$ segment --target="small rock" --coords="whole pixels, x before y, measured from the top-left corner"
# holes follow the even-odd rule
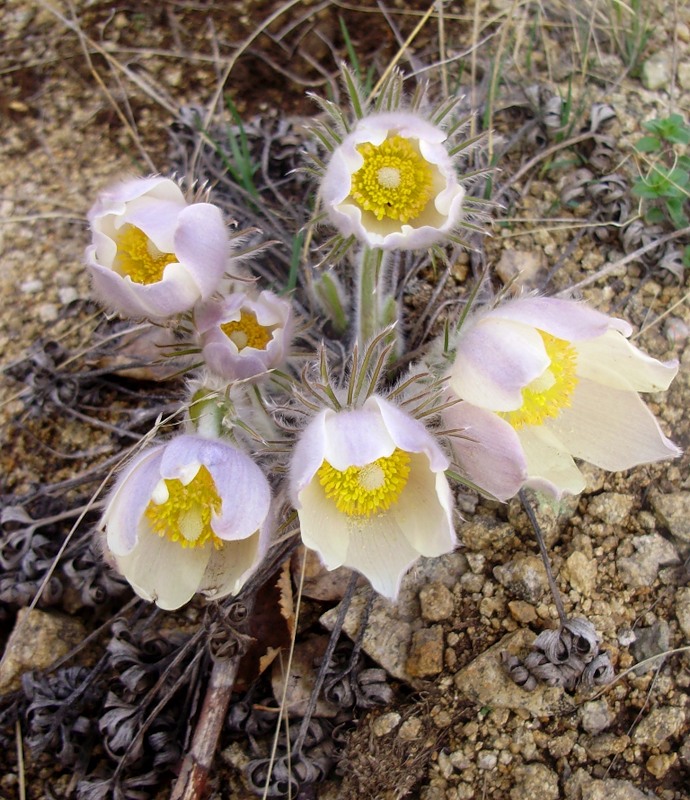
[[[675,610],[679,625],[686,639],[690,641],[690,587],[685,587],[678,590],[676,594],[676,605]]]
[[[540,558],[533,555],[519,556],[507,563],[494,568],[493,573],[497,580],[515,597],[535,604],[543,595],[548,586],[545,569]]]
[[[604,492],[591,498],[587,506],[588,513],[593,517],[610,524],[619,525],[623,523],[629,516],[635,503],[635,497],[631,495],[612,492]]]
[[[627,735],[617,736],[611,733],[607,733],[592,737],[584,743],[585,749],[589,758],[596,761],[624,752],[630,743],[630,739]]]
[[[454,609],[454,597],[450,590],[443,584],[439,582],[433,582],[427,586],[423,587],[419,596],[422,616],[426,621],[436,622],[445,620],[452,616]]]
[[[682,89],[687,91],[690,90],[690,63],[684,61],[677,64],[677,73],[678,81]]]
[[[21,688],[21,675],[28,671],[45,669],[65,655],[85,638],[86,634],[85,628],[79,620],[56,613],[22,608],[18,613],[16,622],[8,641],[0,665],[0,695]]]
[[[605,698],[602,698],[598,700],[587,702],[580,708],[580,717],[582,726],[587,733],[595,735],[600,733],[608,727],[612,723],[614,716],[611,711]]]
[[[633,537],[631,543],[637,552],[633,555],[616,558],[616,567],[621,579],[628,587],[637,588],[651,586],[656,579],[660,567],[679,563],[680,559],[676,548],[659,534],[652,534]]]
[[[421,735],[423,728],[422,722],[419,718],[413,717],[412,718],[405,720],[400,727],[398,734],[398,738],[404,741],[412,741],[416,739]]]
[[[592,780],[583,784],[581,788],[581,794],[582,800],[656,800],[657,796],[653,794],[644,792],[635,787],[631,782],[624,780],[608,779],[606,780]]]
[[[37,317],[43,322],[52,322],[58,320],[58,307],[52,303],[42,303],[37,308]]]
[[[414,678],[423,678],[438,675],[443,669],[443,660],[444,640],[442,627],[437,625],[413,632],[407,663],[407,673]]]
[[[690,492],[685,491],[672,494],[656,494],[651,497],[651,503],[657,517],[661,524],[668,529],[672,536],[684,542],[690,542]]]
[[[589,597],[596,586],[597,570],[597,564],[595,559],[588,559],[582,552],[576,551],[569,556],[560,573],[580,595],[584,597]]]
[[[532,715],[536,717],[549,716],[560,711],[564,711],[571,706],[560,687],[548,687],[541,683],[531,693],[516,685],[504,669],[501,659],[501,652],[505,650],[524,659],[536,637],[530,630],[522,629],[506,636],[456,673],[454,680],[456,687],[460,693],[479,706],[490,706],[494,708],[507,708]]]
[[[495,267],[496,273],[505,285],[509,283],[514,287],[534,287],[538,273],[546,264],[545,254],[541,250],[523,251],[504,249],[498,262]]]
[[[284,666],[281,660],[274,661],[271,676],[271,680],[274,697],[280,703],[285,692],[286,707],[290,715],[301,716],[305,714],[315,685],[318,667],[321,662],[329,640],[329,636],[321,636],[310,636],[296,645],[294,650],[286,694],[284,689],[285,681]],[[315,713],[319,716],[330,718],[335,717],[339,710],[338,706],[327,701],[323,697],[319,697]]]
[[[465,753],[461,750],[457,750],[450,754],[449,758],[455,770],[460,771],[468,769],[471,765],[471,761]]]
[[[492,750],[483,750],[478,753],[477,760],[477,767],[482,770],[491,770],[495,768],[498,762],[498,756],[496,752]]]
[[[20,290],[24,293],[30,294],[34,294],[39,292],[43,290],[44,285],[42,280],[38,279],[30,279],[20,284]]]
[[[650,756],[645,765],[647,770],[658,779],[663,778],[671,767],[676,763],[678,757],[676,753],[666,753],[664,754],[657,754]]]
[[[382,737],[392,732],[398,725],[401,719],[401,715],[396,712],[389,712],[382,714],[373,721],[372,726],[372,731],[376,737]]]
[[[536,611],[533,605],[521,600],[516,600],[508,602],[508,608],[513,618],[518,622],[524,625],[528,625],[537,619]]]
[[[670,647],[670,628],[665,619],[659,619],[652,625],[646,628],[637,629],[636,638],[630,647],[630,651],[638,662],[642,662],[667,651]],[[635,669],[635,674],[640,675],[656,670],[662,662],[662,659],[656,659]]]
[[[642,66],[641,73],[641,80],[646,89],[654,91],[661,89],[669,89],[672,81],[672,64],[670,56],[665,52],[660,52],[645,61]]]
[[[687,734],[679,751],[679,757],[681,762],[685,767],[690,769],[690,735]]]
[[[514,776],[515,785],[510,792],[510,800],[557,800],[560,796],[557,774],[540,762],[519,766],[515,769]]]
[[[515,531],[512,525],[500,522],[488,517],[476,516],[460,527],[459,534],[462,543],[471,551],[477,551],[488,550],[494,552],[503,548],[515,539]]]
[[[77,290],[73,287],[69,286],[58,289],[58,296],[60,301],[62,305],[68,305],[78,299],[79,296]]]
[[[577,733],[574,731],[570,731],[565,734],[550,739],[547,743],[547,749],[553,758],[561,758],[570,754],[577,740]]]
[[[672,706],[666,706],[653,709],[640,723],[633,733],[633,741],[638,744],[657,747],[668,739],[680,733],[685,721],[685,712],[683,708]]]

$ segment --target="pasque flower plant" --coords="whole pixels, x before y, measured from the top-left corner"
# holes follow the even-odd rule
[[[226,442],[190,435],[180,435],[167,443],[155,446],[138,454],[119,477],[107,501],[102,523],[105,532],[107,549],[116,566],[140,596],[166,609],[178,609],[198,592],[213,600],[237,593],[247,579],[259,565],[268,547],[271,525],[271,492],[265,476],[251,458]]]
[[[218,288],[229,266],[230,246],[228,233],[220,208],[209,203],[188,203],[177,183],[169,178],[152,176],[127,180],[102,192],[88,215],[92,233],[92,244],[87,248],[85,257],[95,292],[105,305],[127,317],[160,320],[188,311],[200,300],[208,299]]]
[[[501,484],[500,475],[495,475],[496,495],[506,497],[518,489],[516,477],[522,469],[525,483],[559,496],[565,492],[578,494],[586,483],[573,458],[578,458],[614,472],[676,456],[681,452],[662,432],[658,423],[637,393],[666,390],[679,369],[676,361],[661,362],[643,353],[627,340],[633,330],[627,322],[607,316],[579,302],[543,297],[532,297],[508,301],[491,310],[478,313],[463,325],[455,343],[455,358],[448,377],[451,395],[459,401],[444,410],[445,421],[475,443],[470,457],[460,446],[455,448],[457,460],[467,476],[481,485],[496,459],[486,446],[499,436],[513,441],[502,457],[514,466],[513,473]]]

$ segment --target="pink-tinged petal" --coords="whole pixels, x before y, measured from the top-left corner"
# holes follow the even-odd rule
[[[115,556],[125,556],[132,552],[137,543],[137,533],[140,521],[150,501],[153,491],[160,480],[160,466],[165,445],[161,445],[142,452],[135,457],[120,474],[114,487],[106,501],[102,524],[106,528],[108,547]]]
[[[209,599],[216,600],[231,595],[237,594],[250,576],[254,573],[260,564],[267,550],[267,537],[262,535],[257,531],[254,535],[238,541],[228,542],[220,549],[213,549],[199,590]]]
[[[505,302],[489,312],[487,318],[509,320],[542,330],[558,338],[570,341],[580,341],[594,338],[603,335],[614,322],[631,332],[630,326],[622,320],[615,320],[583,303],[575,301],[546,297],[527,297]]]
[[[434,557],[453,551],[457,543],[453,523],[453,509],[454,503],[452,493],[444,474],[430,471],[426,458],[422,455],[412,455],[408,481],[397,502],[389,509],[389,513],[396,523],[408,542],[418,555]]]
[[[412,547],[395,517],[388,515],[364,519],[350,518],[348,548],[343,564],[362,573],[370,582],[375,591],[387,598],[396,599],[402,578],[420,556],[419,552]]]
[[[178,185],[170,179],[159,176],[150,176],[143,178],[137,178],[126,180],[112,186],[100,193],[99,197],[88,213],[87,218],[90,223],[106,214],[122,214],[127,204],[145,195],[150,195],[159,199],[173,201],[184,204],[184,198]]]
[[[331,412],[327,410],[323,410],[316,415],[301,433],[294,450],[290,464],[289,492],[291,501],[295,508],[301,508],[299,495],[310,482],[324,461],[326,445],[326,418]]]
[[[148,195],[140,198],[129,203],[122,215],[112,218],[116,234],[122,228],[127,225],[132,225],[143,231],[161,253],[175,253],[175,231],[178,218],[186,204],[172,201],[164,201]]]
[[[212,546],[184,549],[177,543],[153,533],[144,523],[140,529],[136,548],[130,554],[116,557],[117,566],[136,592],[144,599],[155,602],[161,609],[174,610],[184,605],[198,591],[211,555]]]
[[[441,472],[448,468],[449,460],[422,422],[412,417],[389,401],[377,396],[372,396],[364,403],[364,409],[374,411],[378,414],[393,442],[396,447],[408,453],[424,453],[428,460],[428,467],[435,472]]]
[[[245,538],[255,533],[264,522],[270,510],[271,494],[267,480],[261,470],[250,457],[224,442],[187,435],[174,438],[167,446],[161,464],[161,476],[170,479],[184,479],[187,464],[203,464],[211,474],[222,503],[220,514],[212,519],[211,527],[219,538],[229,541]]]
[[[654,462],[678,456],[682,452],[662,432],[655,418],[635,392],[619,390],[583,379],[578,384],[572,396],[572,405],[562,411],[557,418],[548,420],[545,424],[571,454],[609,471],[620,471],[645,463]]]
[[[178,213],[174,242],[175,246],[174,251],[180,261],[189,271],[199,289],[202,299],[206,299],[217,290],[220,282],[229,266],[230,245],[228,232],[219,207],[206,203],[198,203],[187,206]]]
[[[395,442],[386,428],[378,411],[370,408],[363,408],[354,410],[328,413],[325,422],[325,440],[324,457],[336,470],[343,470],[351,466],[364,466],[382,457],[391,455],[396,447]]]
[[[514,428],[506,421],[494,413],[462,401],[444,410],[442,415],[446,428],[457,432],[451,438],[451,444],[456,461],[462,474],[481,489],[500,500],[504,501],[514,496],[522,486],[527,478],[527,464],[520,440]]]
[[[458,341],[455,361],[451,371],[449,385],[456,396],[474,405],[496,411],[507,411],[519,409],[523,402],[522,389],[546,370],[550,363],[541,335],[532,327],[506,320],[482,317],[462,331]]]
[[[580,494],[584,489],[586,484],[584,478],[567,449],[544,425],[519,430],[519,437],[526,457],[528,477],[525,485],[552,495],[558,499],[564,494]]]
[[[577,350],[578,355],[577,372],[579,376],[613,388],[647,392],[666,390],[678,372],[678,361],[662,362],[646,354],[634,346],[617,331],[609,330],[602,336],[592,340],[578,343]]]

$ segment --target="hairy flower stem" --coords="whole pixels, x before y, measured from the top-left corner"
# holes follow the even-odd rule
[[[199,800],[206,796],[206,786],[231,697],[233,687],[242,656],[241,652],[229,659],[215,659],[201,711],[195,730],[191,746],[183,761],[180,772],[171,794],[171,800]]]
[[[361,252],[358,265],[357,286],[357,341],[363,348],[375,337],[385,325],[382,319],[382,306],[381,299],[385,294],[383,285],[383,277],[385,270],[385,255],[382,250],[365,247]]]
[[[525,490],[521,489],[519,492],[519,498],[532,526],[539,546],[540,552],[544,565],[551,593],[559,615],[560,622],[562,626],[566,624],[568,620],[562,601],[552,570],[550,561],[542,534],[540,526],[533,508],[527,497]]]

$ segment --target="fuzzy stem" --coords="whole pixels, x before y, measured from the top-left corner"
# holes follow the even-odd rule
[[[199,718],[195,730],[191,746],[183,761],[181,769],[172,791],[170,800],[198,800],[206,796],[206,786],[231,697],[233,687],[241,659],[241,653],[230,658],[215,660]]]
[[[357,280],[358,293],[357,300],[357,340],[363,348],[378,334],[382,327],[380,302],[381,294],[381,279],[384,263],[384,252],[379,249],[372,249],[365,247],[361,251],[357,267],[358,271]]]

